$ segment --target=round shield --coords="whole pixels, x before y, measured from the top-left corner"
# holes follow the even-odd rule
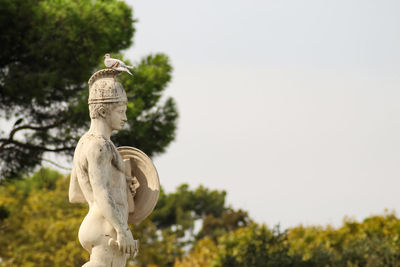
[[[132,176],[138,179],[139,185],[133,198],[134,202],[134,212],[129,214],[128,223],[133,224],[138,224],[151,214],[157,202],[159,196],[160,188],[158,173],[151,160],[146,154],[139,149],[127,146],[117,147],[117,149],[124,160],[130,159],[130,163]]]

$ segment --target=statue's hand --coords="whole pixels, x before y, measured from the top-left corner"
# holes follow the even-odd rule
[[[115,242],[121,252],[132,255],[134,255],[137,251],[136,243],[137,244],[133,238],[131,231],[129,229],[125,230],[127,231],[117,232],[117,241]]]
[[[137,189],[140,187],[140,184],[136,177],[132,177],[130,184],[129,182],[129,187],[132,197],[135,197]]]

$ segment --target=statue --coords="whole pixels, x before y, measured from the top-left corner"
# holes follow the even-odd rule
[[[140,150],[130,147],[122,147],[116,148],[110,138],[113,131],[122,129],[126,120],[127,96],[122,86],[118,81],[116,75],[122,71],[114,69],[103,69],[93,74],[89,81],[89,97],[88,102],[91,121],[90,129],[79,140],[74,155],[69,192],[69,199],[71,203],[88,203],[89,210],[80,227],[78,236],[81,244],[90,254],[90,261],[84,264],[83,267],[124,267],[128,258],[135,255],[138,251],[138,241],[134,240],[127,223],[138,223],[148,216],[154,208],[159,194],[159,182],[156,170],[150,159]]]

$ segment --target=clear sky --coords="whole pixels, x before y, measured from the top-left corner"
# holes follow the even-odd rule
[[[169,0],[145,1],[131,0],[138,23],[133,47],[126,51],[126,57],[136,61],[149,53],[162,52],[168,54],[174,67],[173,79],[166,93],[176,99],[180,113],[179,127],[176,141],[168,149],[166,153],[155,159],[161,182],[167,191],[173,191],[180,183],[188,183],[193,187],[202,184],[210,188],[227,190],[229,203],[234,207],[248,210],[251,217],[270,226],[280,223],[284,228],[298,224],[340,224],[345,215],[361,219],[372,214],[382,214],[385,208],[400,211],[400,2],[381,0],[290,1],[280,0],[248,1],[207,0],[201,1]]]

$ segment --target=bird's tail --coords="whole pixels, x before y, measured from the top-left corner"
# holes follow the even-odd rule
[[[130,69],[133,69],[133,66],[127,66],[129,65],[125,66]]]
[[[133,76],[133,75],[127,68],[123,67],[118,67],[113,69],[115,69],[115,70],[128,72],[129,74]]]

